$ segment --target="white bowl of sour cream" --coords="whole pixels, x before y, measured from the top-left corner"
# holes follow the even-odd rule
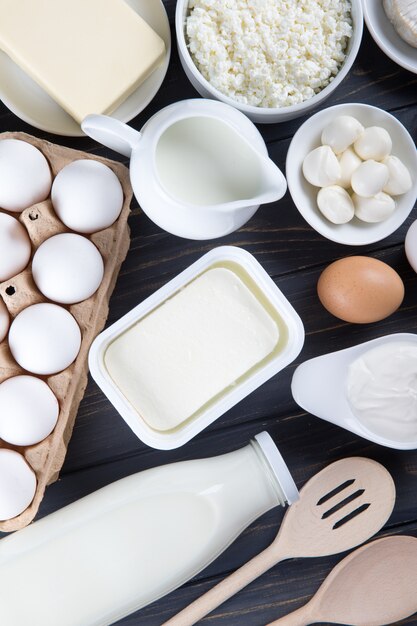
[[[400,450],[417,449],[417,334],[409,333],[399,333],[385,336],[342,350],[311,359],[298,366],[294,373],[291,386],[294,399],[305,410],[325,420],[342,427],[364,438],[381,445]]]
[[[361,0],[351,0],[352,31],[344,51],[339,50],[335,42],[337,26],[334,15],[342,4],[338,2],[328,2],[326,7],[318,7],[315,1],[304,2],[280,14],[280,2],[275,1],[263,8],[263,15],[247,19],[248,9],[238,2],[232,6],[222,0],[208,3],[204,0],[177,0],[175,21],[177,41],[180,60],[187,77],[202,97],[219,100],[240,110],[256,123],[274,123],[286,121],[304,115],[318,106],[333,93],[348,74],[358,54],[363,32],[363,12]],[[187,20],[195,4],[199,13],[194,28],[196,35],[194,43],[203,48],[202,53],[203,58],[200,72],[191,52],[190,38],[187,34]],[[339,69],[321,83],[322,78],[340,56]],[[247,27],[248,23],[256,24],[261,21],[263,34]],[[267,97],[282,103],[278,106],[262,104]],[[259,92],[264,94],[257,105],[251,103],[256,96],[259,85]],[[269,32],[268,51],[265,53],[265,32]],[[327,58],[326,53],[334,46],[333,58]],[[328,33],[329,40],[324,36],[319,42],[318,33]],[[224,24],[220,15],[213,15],[216,10],[224,15]],[[241,37],[235,29],[244,29]],[[234,90],[237,81],[244,84]],[[315,23],[324,19],[328,25]],[[222,88],[214,86],[213,82],[219,83]],[[227,32],[233,37],[229,42]],[[276,98],[277,89],[281,95]],[[325,85],[320,90],[319,83]]]

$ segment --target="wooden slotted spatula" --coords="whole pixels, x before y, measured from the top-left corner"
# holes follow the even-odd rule
[[[356,550],[340,562],[327,577],[313,598],[305,605],[296,611],[267,625],[269,626],[304,626],[318,622],[345,624],[353,626],[382,626],[399,621],[417,612],[417,539],[409,536],[392,536],[375,541]]]
[[[318,473],[305,484],[300,493],[300,499],[287,510],[277,536],[271,545],[168,621],[162,626],[191,626],[272,567],[285,559],[299,557],[316,557],[336,554],[358,546],[370,538],[383,527],[392,512],[395,501],[395,487],[390,474],[383,466],[372,460],[359,457],[352,457],[335,462]]]

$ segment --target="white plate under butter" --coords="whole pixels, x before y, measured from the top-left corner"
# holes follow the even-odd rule
[[[146,444],[159,449],[172,449],[184,444],[254,390],[294,360],[301,350],[304,340],[304,330],[301,320],[286,298],[252,255],[241,248],[225,246],[212,250],[98,336],[90,349],[89,363],[92,376],[137,436]],[[186,349],[173,375],[181,384],[182,393],[191,396],[182,398],[169,378],[165,362],[158,370],[158,357],[142,346],[151,344],[161,351],[161,338],[151,339],[157,328],[150,323],[152,315],[164,318],[164,306],[170,306],[170,314],[175,315],[174,302],[185,301],[185,295],[208,279],[212,272],[235,275],[251,299],[250,310],[260,321],[259,327],[249,323],[249,333],[240,335],[253,353],[253,363],[247,353],[237,357],[233,350],[239,351],[239,332],[234,333],[233,320],[227,319],[223,328],[218,324],[219,334],[218,349],[213,351],[213,360],[225,349],[220,359],[227,361],[227,348],[231,351],[230,363],[234,372],[239,365],[239,357],[245,364],[242,373],[222,386],[215,364],[229,376],[228,368],[218,360],[201,374],[217,379],[216,385],[203,383],[200,396],[196,391],[199,386],[198,377],[191,367],[198,367],[204,359],[193,356],[192,351],[199,348],[198,340],[191,345],[187,344],[187,327],[182,319],[180,328]],[[211,352],[211,346],[203,343],[218,341],[212,328],[207,324],[219,318],[219,309],[206,318],[204,327],[209,337],[200,337],[201,344],[206,354]],[[175,366],[175,355],[182,350],[181,340],[177,337],[169,343],[169,329],[160,331],[166,338],[167,350],[173,350],[174,357],[167,357],[169,367]],[[148,376],[156,378],[144,389],[135,389],[135,372],[139,372],[143,381]],[[142,355],[150,367],[148,372],[139,366],[125,367],[136,358],[140,360]],[[195,319],[190,315],[190,327],[205,317],[201,302]],[[169,413],[171,397],[179,415]],[[117,351],[129,349],[129,336],[132,341],[132,353]],[[169,416],[165,426],[160,420],[160,415]],[[231,303],[225,310],[226,316],[234,310]],[[233,339],[221,334],[226,327]],[[159,389],[167,396],[161,399],[157,397]],[[193,327],[189,334],[199,338]],[[236,317],[238,325],[245,320]],[[186,363],[188,356],[194,365]],[[152,402],[160,408],[154,410]],[[253,330],[259,333],[250,337]],[[208,294],[207,307],[211,300]],[[138,328],[141,335],[135,334]]]
[[[43,131],[68,136],[84,136],[78,123],[59,106],[44,90],[4,53],[0,50],[0,98],[6,106],[22,120]],[[126,122],[134,118],[147,106],[157,93],[164,79],[169,65],[171,45],[171,36],[168,18],[162,0],[125,0],[164,40],[166,47],[166,56],[164,62],[141,84],[137,90],[122,103],[112,115],[116,119]],[[74,45],[76,45],[76,33],[74,33]]]
[[[403,341],[417,343],[417,334],[409,333],[396,333],[365,342],[352,347],[313,358],[299,365],[294,373],[291,388],[294,399],[303,409],[316,416],[350,431],[377,444],[400,450],[417,449],[417,441],[408,442],[391,440],[367,429],[354,414],[350,406],[347,395],[347,385],[348,371],[350,364],[373,348],[386,343]]]

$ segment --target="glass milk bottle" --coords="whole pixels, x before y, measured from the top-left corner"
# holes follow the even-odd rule
[[[170,592],[198,573],[211,562],[256,518],[277,505],[290,504],[299,497],[297,489],[279,452],[269,435],[265,432],[258,435],[245,448],[213,458],[181,462],[154,468],[120,480],[97,491],[0,541],[0,624],[11,626],[91,626],[108,625]]]

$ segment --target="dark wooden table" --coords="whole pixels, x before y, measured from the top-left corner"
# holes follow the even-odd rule
[[[324,239],[305,223],[288,194],[280,202],[262,207],[251,221],[239,231],[219,241],[197,242],[184,240],[161,231],[133,203],[131,219],[132,243],[111,301],[109,323],[115,321],[207,251],[220,244],[239,245],[254,254],[299,313],[305,325],[306,339],[303,351],[295,362],[239,404],[184,447],[171,452],[152,450],[139,441],[94,383],[90,382],[80,409],[60,480],[47,490],[38,519],[117,479],[151,467],[175,461],[216,455],[242,447],[259,431],[267,429],[278,444],[299,487],[316,472],[334,460],[354,455],[366,456],[382,462],[393,475],[397,489],[397,502],[393,515],[381,534],[417,534],[417,451],[402,452],[380,447],[304,412],[295,404],[290,391],[291,378],[296,365],[311,357],[397,331],[417,332],[417,277],[406,261],[403,243],[406,230],[416,216],[414,211],[404,225],[389,238],[366,249],[345,247]],[[370,325],[355,326],[339,321],[322,308],[316,294],[316,283],[322,268],[335,259],[355,253],[369,254],[388,263],[397,270],[405,282],[406,296],[401,309],[385,321]],[[341,556],[331,558],[290,561],[272,570],[206,618],[204,623],[222,626],[259,626],[293,610],[308,600]],[[365,102],[390,111],[406,126],[413,136],[417,136],[417,76],[400,68],[382,53],[365,30],[359,55],[350,74],[325,106],[345,102]],[[128,626],[158,626],[269,544],[277,532],[283,512],[277,508],[258,520],[214,563],[186,585],[159,601],[118,623]],[[169,72],[158,95],[142,114],[130,123],[138,130],[152,114],[174,101],[198,96],[183,73],[176,51],[173,23],[175,0],[165,0],[171,23],[174,47]],[[68,139],[46,134],[24,123],[1,105],[0,112],[1,130],[25,131],[55,142],[114,158],[114,154],[87,139]],[[305,119],[301,118],[290,122],[259,127],[267,143],[270,155],[283,171],[288,147],[292,136]],[[403,622],[417,626],[417,616]]]

